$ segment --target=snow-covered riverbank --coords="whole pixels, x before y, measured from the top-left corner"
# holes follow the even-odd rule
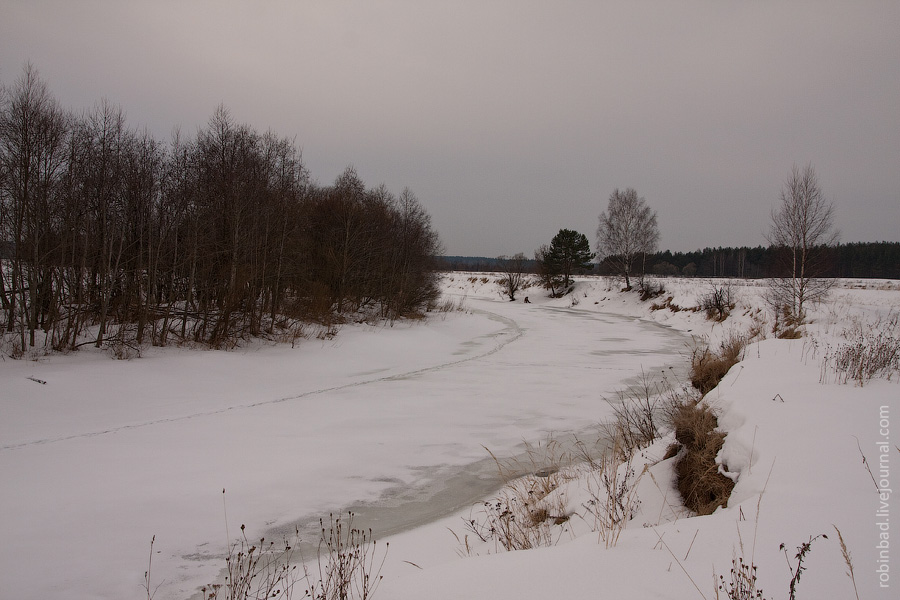
[[[234,534],[243,522],[254,533],[319,517],[354,504],[430,498],[447,478],[486,459],[485,446],[501,457],[518,453],[524,440],[542,440],[552,433],[587,430],[606,417],[610,408],[600,399],[615,392],[641,368],[655,369],[679,360],[684,338],[667,328],[613,314],[579,311],[535,302],[530,305],[497,301],[493,291],[463,290],[467,312],[436,316],[424,323],[401,323],[391,327],[347,326],[333,340],[307,340],[295,348],[257,344],[235,352],[148,349],[140,360],[120,361],[88,351],[30,361],[4,361],[0,366],[3,420],[0,424],[0,511],[8,541],[0,550],[0,576],[10,597],[121,598],[139,595],[151,537],[156,536],[153,570],[161,584],[157,598],[184,598],[219,574],[227,542],[222,490],[226,489],[228,528]],[[446,499],[448,510],[497,484],[496,474],[483,468],[473,476],[485,484]]]
[[[728,434],[720,459],[737,482],[729,507],[707,517],[688,518],[672,488],[671,461],[661,461],[668,439],[641,454],[653,477],[642,477],[636,491],[641,506],[614,548],[606,548],[577,514],[556,531],[552,548],[496,555],[495,545],[477,544],[462,552],[463,523],[500,482],[484,448],[503,458],[521,452],[523,441],[539,442],[569,432],[587,432],[611,414],[608,399],[642,372],[678,377],[664,366],[687,363],[692,336],[716,341],[753,326],[772,327],[761,308],[764,288],[747,281],[734,284],[736,308],[724,323],[712,324],[701,313],[650,308],[671,295],[674,306],[691,307],[714,283],[691,280],[666,280],[667,295],[645,303],[607,279],[585,278],[564,298],[549,300],[541,290],[527,290],[531,304],[505,302],[491,275],[449,274],[444,281],[445,292],[460,299],[466,311],[392,327],[346,326],[335,339],[304,341],[296,348],[256,343],[233,353],[150,348],[141,359],[124,362],[91,352],[0,364],[0,512],[6,540],[0,548],[0,574],[6,598],[140,598],[150,539],[155,535],[153,573],[158,599],[187,598],[219,575],[227,542],[226,527],[233,537],[244,522],[251,538],[356,505],[376,530],[393,534],[378,598],[521,598],[553,593],[576,597],[714,597],[713,573],[728,576],[733,555],[753,556],[765,595],[785,596],[791,575],[778,544],[785,543],[791,559],[798,545],[823,532],[806,560],[800,597],[851,596],[853,591],[832,525],[839,527],[853,557],[861,597],[890,597],[881,584],[895,560],[879,563],[880,529],[895,508],[881,503],[862,461],[857,441],[877,477],[900,459],[888,425],[899,409],[897,381],[874,380],[864,387],[821,382],[821,358],[848,331],[884,323],[900,304],[897,282],[842,282],[828,303],[814,308],[806,338],[755,342],[710,397]],[[572,512],[583,512],[585,480],[573,479],[565,487]]]
[[[834,370],[822,367],[824,357],[857,334],[890,331],[897,337],[898,282],[840,282],[827,303],[812,308],[804,339],[764,339],[747,345],[743,359],[706,398],[719,414],[719,427],[728,434],[718,460],[736,483],[728,506],[707,517],[692,517],[680,505],[673,483],[673,459],[663,460],[671,435],[644,451],[634,466],[638,473],[645,463],[648,469],[635,489],[640,505],[615,547],[607,548],[586,519],[592,478],[582,473],[553,492],[563,498],[573,517],[552,531],[552,548],[497,554],[496,543],[474,541],[465,558],[452,557],[446,547],[447,527],[462,535],[473,510],[394,538],[381,594],[390,598],[465,598],[516,599],[564,594],[568,598],[618,597],[683,599],[728,597],[733,561],[755,564],[756,586],[766,598],[787,597],[799,546],[814,540],[803,558],[803,577],[796,583],[797,598],[855,597],[868,598],[893,598],[897,588],[896,543],[891,546],[891,516],[897,512],[890,490],[900,455],[891,424],[900,410],[898,381],[873,380],[862,386],[836,383]],[[672,295],[671,304],[689,308],[717,282],[665,280],[666,295],[642,304],[634,294],[622,294],[606,280],[580,280],[573,295],[550,304],[567,302],[580,310],[611,312],[658,321],[716,344],[727,336],[761,326],[768,331],[773,321],[763,313],[765,288],[757,282],[735,282],[736,308],[724,323],[714,325],[699,312],[650,308]],[[852,580],[841,545],[846,547],[853,565]],[[404,560],[415,561],[422,569],[410,567]],[[444,535],[444,546],[434,543]]]

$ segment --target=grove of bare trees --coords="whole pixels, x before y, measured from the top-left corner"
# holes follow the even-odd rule
[[[383,187],[369,189],[350,167],[330,186],[313,185],[294,141],[238,124],[223,107],[192,138],[176,134],[168,144],[127,126],[122,110],[104,101],[79,116],[62,109],[30,64],[15,83],[0,90],[0,332],[12,355],[34,348],[70,350],[90,342],[94,346],[192,341],[224,348],[247,336],[284,334],[306,322],[334,323],[360,311],[390,319],[420,311],[438,296],[432,261],[441,247],[428,215],[411,190],[396,196]]]

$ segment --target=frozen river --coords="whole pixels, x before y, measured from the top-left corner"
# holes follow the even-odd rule
[[[335,339],[302,341],[297,348],[262,346],[231,353],[167,349],[125,363],[86,353],[33,362],[8,360],[0,365],[0,478],[0,509],[7,540],[0,550],[0,579],[9,598],[122,598],[139,596],[151,537],[156,536],[153,571],[161,585],[156,598],[186,598],[218,574],[226,544],[226,524],[233,535],[244,522],[252,536],[314,523],[331,513],[352,507],[379,537],[440,517],[495,490],[500,481],[485,448],[502,458],[521,454],[524,442],[591,432],[610,413],[604,397],[611,398],[643,371],[653,373],[680,362],[685,338],[660,325],[580,307],[512,303],[484,298],[466,299],[467,312],[389,327],[347,326]]]

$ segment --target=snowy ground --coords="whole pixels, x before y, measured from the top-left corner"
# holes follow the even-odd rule
[[[879,499],[857,449],[857,438],[877,477],[885,406],[889,418],[898,411],[898,382],[874,381],[864,387],[820,383],[820,357],[845,329],[883,320],[900,302],[897,282],[843,282],[829,303],[816,308],[806,339],[755,342],[710,398],[721,412],[720,426],[729,433],[720,459],[738,481],[728,508],[708,517],[687,518],[671,488],[671,461],[658,462],[666,441],[644,452],[654,476],[639,483],[640,510],[614,548],[606,548],[582,518],[560,526],[554,547],[505,554],[486,544],[460,557],[461,521],[500,485],[484,448],[504,458],[521,453],[523,439],[535,443],[575,431],[584,440],[611,410],[604,401],[643,372],[678,376],[693,336],[715,339],[764,321],[761,286],[735,283],[736,311],[724,324],[711,325],[699,312],[656,310],[604,279],[581,279],[572,295],[551,301],[536,289],[525,290],[532,304],[505,302],[491,275],[448,274],[444,290],[462,299],[467,311],[384,328],[346,326],[333,341],[306,340],[296,348],[258,344],[234,353],[155,349],[124,363],[93,352],[0,364],[0,524],[6,538],[0,549],[3,598],[130,598],[147,596],[141,588],[151,536],[156,536],[153,570],[158,599],[187,598],[218,576],[229,533],[245,522],[253,537],[355,506],[381,536],[421,525],[393,536],[377,598],[522,598],[554,593],[574,597],[714,598],[713,572],[727,575],[734,552],[752,553],[767,596],[786,597],[790,575],[780,543],[791,549],[822,532],[806,561],[798,597],[852,596],[853,591],[832,526],[838,525],[853,556],[860,597],[893,597],[878,583]],[[696,280],[667,280],[673,305],[692,307],[711,284]],[[573,512],[579,510],[584,479],[573,479],[568,493]],[[893,438],[888,460],[900,464]]]

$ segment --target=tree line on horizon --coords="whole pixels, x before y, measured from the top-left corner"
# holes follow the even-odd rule
[[[751,278],[768,278],[781,276],[784,249],[773,246],[752,247],[729,247],[707,248],[690,252],[659,252],[647,258],[653,274],[713,277]],[[823,265],[820,276],[832,278],[855,278],[900,279],[900,242],[851,242],[822,247]]]
[[[229,347],[242,337],[298,331],[298,321],[333,324],[360,310],[389,320],[420,311],[439,295],[432,263],[441,246],[429,216],[410,189],[396,196],[383,186],[369,189],[350,166],[329,186],[313,184],[294,141],[237,123],[222,106],[192,138],[176,133],[168,144],[127,126],[122,110],[104,101],[79,116],[62,108],[29,64],[14,85],[0,88],[0,335],[20,353],[36,346],[57,350],[73,349],[84,344],[164,344],[177,340]]]
[[[647,273],[664,276],[744,278],[752,279],[776,277],[781,274],[781,255],[784,250],[773,246],[759,246],[753,247],[709,247],[686,252],[659,251],[647,255],[641,262],[647,265]],[[838,244],[823,249],[825,256],[824,277],[875,279],[900,279],[900,242],[851,242]],[[499,266],[498,257],[441,256],[438,260],[442,269],[454,271],[496,271]],[[616,275],[619,271],[606,256],[591,269],[580,272],[604,275]],[[524,265],[527,272],[536,274],[539,266],[535,259],[526,259]]]

